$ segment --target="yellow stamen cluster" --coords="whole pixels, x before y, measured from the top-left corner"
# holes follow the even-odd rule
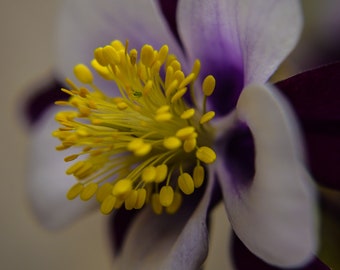
[[[185,75],[177,58],[168,54],[168,48],[165,44],[158,51],[149,45],[143,45],[139,57],[136,49],[128,50],[128,45],[115,40],[109,45],[95,49],[92,66],[104,79],[116,82],[120,95],[112,97],[105,94],[94,85],[92,73],[87,66],[80,64],[74,68],[75,77],[85,86],[79,87],[69,80],[70,89],[61,89],[71,96],[68,101],[58,101],[57,104],[70,106],[76,109],[57,113],[55,118],[62,126],[52,134],[62,142],[56,149],[61,150],[76,146],[80,151],[65,158],[66,162],[78,160],[66,170],[66,174],[75,176],[78,181],[68,192],[67,197],[72,200],[78,196],[85,201],[95,197],[100,204],[101,212],[105,214],[123,206],[128,210],[142,208],[146,203],[150,203],[155,213],[160,214],[164,211],[174,214],[180,207],[183,194],[190,195],[203,184],[205,177],[205,164],[213,163],[216,158],[215,152],[209,147],[212,143],[213,131],[208,123],[214,116],[214,112],[205,110],[206,97],[211,95],[216,84],[213,76],[207,76],[202,85],[204,100],[203,110],[189,107],[182,98],[189,91],[194,98],[194,85],[199,72],[199,61],[195,61],[191,74]]]

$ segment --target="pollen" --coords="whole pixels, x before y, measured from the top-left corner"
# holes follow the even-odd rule
[[[102,79],[112,83],[112,87],[104,92],[95,85],[93,72],[86,64],[77,64],[74,69],[75,78],[79,81],[79,86],[67,78],[68,88],[61,90],[69,95],[68,101],[57,101],[56,105],[69,107],[71,109],[57,113],[55,119],[61,126],[51,134],[60,140],[60,145],[56,146],[57,151],[67,150],[72,152],[63,159],[70,164],[65,174],[75,176],[76,182],[69,190],[65,197],[72,200],[78,197],[83,201],[96,200],[102,213],[108,214],[122,207],[128,210],[140,209],[148,204],[158,216],[163,213],[174,214],[180,209],[184,196],[189,196],[204,184],[207,167],[216,160],[216,154],[213,149],[214,130],[210,123],[215,115],[214,111],[206,112],[206,102],[208,97],[212,95],[215,87],[215,78],[209,74],[199,86],[198,82],[200,67],[200,62],[196,59],[190,72],[186,74],[176,56],[172,55],[167,45],[162,46],[158,51],[148,44],[139,49],[129,49],[129,44],[115,40],[109,44],[94,50],[94,58],[91,62],[92,70],[99,74]],[[204,97],[202,106],[198,107],[195,99],[196,91],[201,91]],[[189,97],[193,100],[187,102]]]

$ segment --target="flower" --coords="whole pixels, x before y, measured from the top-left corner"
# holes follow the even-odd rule
[[[156,215],[146,207],[133,220],[121,246],[116,261],[122,268],[135,269],[196,269],[202,264],[207,254],[208,237],[207,216],[214,199],[215,191],[220,189],[234,231],[246,246],[256,255],[270,264],[285,267],[298,266],[308,261],[316,249],[315,199],[311,178],[307,172],[297,126],[289,105],[274,86],[264,84],[296,43],[301,29],[301,14],[297,1],[262,0],[258,1],[215,0],[207,1],[183,0],[176,2],[176,26],[167,22],[174,22],[174,13],[169,14],[162,8],[165,2],[144,0],[136,2],[122,1],[81,1],[66,1],[60,22],[60,33],[58,41],[57,76],[62,77],[69,75],[73,66],[79,62],[90,63],[91,51],[100,44],[108,44],[112,39],[129,40],[129,48],[141,48],[144,43],[162,49],[165,43],[176,56],[187,74],[185,78],[190,77],[190,67],[197,58],[201,61],[201,72],[194,87],[199,88],[204,78],[212,74],[216,81],[215,93],[208,99],[207,110],[215,112],[216,118],[210,122],[217,134],[208,133],[208,140],[200,141],[206,155],[214,157],[213,148],[218,159],[207,162],[195,154],[191,165],[196,166],[197,160],[212,164],[206,168],[206,185],[201,194],[188,196],[175,215]],[[36,211],[46,225],[52,227],[65,224],[94,206],[91,202],[86,205],[76,200],[69,202],[63,198],[70,186],[68,178],[60,174],[66,170],[62,161],[65,153],[53,153],[43,145],[52,145],[56,142],[48,134],[57,128],[52,116],[61,108],[51,107],[42,117],[33,130],[32,143],[32,163],[30,190]],[[112,85],[95,77],[96,86],[104,91],[102,98],[115,96],[119,92]],[[128,180],[119,185],[117,195],[125,194],[131,187]],[[81,70],[77,76],[83,82],[92,83],[88,76],[80,77],[88,72],[83,66],[77,66]],[[207,94],[195,90],[196,99],[201,102]],[[93,95],[86,92],[65,91],[72,95],[83,96]],[[169,107],[159,107],[156,116],[168,113]],[[187,137],[176,136],[183,144],[193,134],[192,129]],[[58,119],[66,124],[68,115],[58,113]],[[185,110],[179,107],[181,115],[191,108],[187,101]],[[141,148],[131,147],[130,151],[135,152]],[[68,160],[75,157],[71,150]],[[176,132],[187,126],[177,126]],[[141,145],[147,148],[147,143],[142,140]],[[54,134],[61,139],[63,134]],[[151,176],[150,170],[145,177]],[[130,138],[128,143],[135,142]]]

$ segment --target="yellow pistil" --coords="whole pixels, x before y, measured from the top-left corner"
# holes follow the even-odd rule
[[[217,158],[212,147],[214,132],[208,122],[215,116],[213,111],[206,112],[206,100],[214,91],[215,79],[210,75],[205,78],[202,84],[202,92],[204,96],[202,110],[188,105],[183,98],[189,90],[194,105],[195,88],[201,64],[196,60],[191,72],[187,75],[182,71],[180,63],[175,56],[169,54],[169,49],[165,44],[157,51],[150,45],[145,45],[141,48],[139,56],[136,49],[128,50],[128,45],[116,40],[110,44],[96,49],[91,64],[94,70],[106,80],[114,82],[119,90],[118,95],[110,96],[101,91],[94,83],[94,77],[87,65],[79,64],[74,69],[74,74],[83,86],[78,86],[68,79],[69,89],[61,89],[70,96],[69,101],[59,101],[55,104],[73,107],[73,110],[58,112],[55,118],[62,126],[52,134],[62,142],[56,150],[80,149],[65,158],[66,162],[74,162],[65,172],[69,175],[73,175],[78,181],[67,193],[67,199],[79,198],[86,201],[95,197],[103,214],[109,214],[115,209],[124,207],[128,210],[141,208],[148,202],[156,214],[166,213],[173,214],[180,208],[183,195],[191,194],[204,183],[205,175],[205,168]],[[110,91],[115,92],[114,85]]]

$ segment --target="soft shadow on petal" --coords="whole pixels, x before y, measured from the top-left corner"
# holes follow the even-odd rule
[[[27,186],[29,199],[33,209],[43,226],[50,229],[58,229],[71,222],[90,210],[95,207],[95,202],[83,202],[78,199],[70,201],[66,198],[66,194],[70,187],[75,184],[75,180],[70,176],[66,176],[65,171],[69,165],[64,162],[64,158],[67,154],[67,151],[57,152],[55,148],[59,141],[52,137],[51,132],[59,127],[54,118],[54,114],[61,109],[55,106],[49,109],[31,130],[30,139],[28,167]]]
[[[313,175],[319,183],[331,188],[340,189],[340,180],[339,182],[340,168],[339,164],[340,156],[340,92],[339,85],[340,63],[336,63],[325,66],[299,74],[278,83],[276,85],[287,98],[294,109],[301,124],[306,143],[307,153]]]
[[[216,92],[211,100],[219,115],[223,115],[229,112],[235,105],[243,86],[253,82],[265,82],[294,47],[300,34],[302,23],[302,16],[298,2],[290,0],[286,1],[268,0],[255,1],[251,0],[242,1],[232,0],[216,0],[210,1],[180,0],[178,10],[178,24],[180,36],[188,55],[191,59],[199,58],[202,62],[203,75],[210,73],[216,76],[217,82]]]
[[[61,79],[72,75],[73,66],[81,62],[88,64],[93,58],[93,52],[95,48],[106,45],[114,39],[119,39],[124,43],[128,38],[129,42],[129,48],[135,48],[139,50],[142,45],[146,43],[151,44],[157,49],[164,44],[168,44],[171,52],[181,57],[181,50],[176,41],[155,0],[118,0],[114,1],[108,0],[69,0],[64,1],[57,25],[58,33],[56,37],[56,59],[57,71]],[[103,85],[105,89],[108,84]]]
[[[219,178],[227,210],[233,229],[246,246],[256,255],[268,263],[282,267],[296,267],[308,262],[312,255],[316,251],[317,239],[316,209],[314,187],[306,169],[301,151],[301,143],[295,121],[288,105],[274,87],[256,85],[252,85],[243,90],[237,106],[238,117],[248,125],[253,135],[255,147],[255,174],[251,185],[242,186],[235,184],[236,179],[232,179],[222,160],[219,160],[218,169]]]
[[[120,255],[116,259],[116,263],[117,269],[157,269],[196,270],[201,266],[207,256],[208,246],[207,213],[211,200],[211,195],[214,183],[213,179],[212,172],[201,200],[197,203],[192,201],[197,199],[196,194],[187,196],[180,210],[174,215],[163,214],[159,215],[154,214],[149,207],[143,210],[135,219],[126,237],[124,245]]]
[[[234,267],[238,270],[283,270],[283,269],[290,270],[329,270],[331,269],[327,266],[316,257],[308,264],[302,267],[298,268],[282,268],[276,267],[269,265],[260,259],[250,252],[247,248],[239,239],[234,233],[233,235],[231,243],[232,255]]]
[[[242,54],[237,32],[237,23],[233,14],[234,9],[228,9],[229,1],[207,1],[181,0],[178,6],[178,27],[179,33],[190,62],[193,62],[197,57],[201,62],[201,71],[202,77],[211,74],[216,78],[216,90],[214,94],[210,99],[215,112],[219,115],[226,115],[236,104],[238,96],[243,86],[243,65]]]

